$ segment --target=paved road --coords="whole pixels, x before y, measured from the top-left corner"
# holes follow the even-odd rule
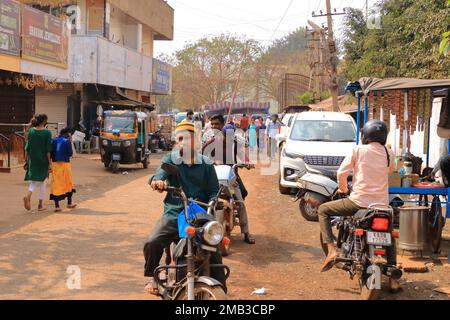
[[[143,267],[142,246],[149,232],[161,214],[163,195],[151,192],[146,182],[155,169],[160,157],[153,157],[153,163],[147,171],[134,166],[124,169],[129,173],[114,175],[106,171],[95,156],[83,156],[74,160],[75,179],[78,191],[76,198],[80,208],[55,215],[51,210],[45,213],[26,213],[21,206],[21,197],[27,185],[22,181],[22,172],[0,176],[0,299],[155,299],[143,293]],[[356,281],[351,281],[344,272],[335,269],[323,275],[318,272],[323,256],[318,244],[318,224],[305,222],[299,215],[296,204],[291,203],[289,197],[279,195],[277,188],[277,176],[261,176],[259,169],[241,174],[250,192],[247,204],[250,212],[250,226],[258,244],[252,246],[245,244],[237,233],[233,237],[233,254],[224,260],[230,266],[232,273],[229,283],[229,299],[359,299]],[[445,295],[433,294],[431,288],[450,285],[449,270],[437,265],[434,272],[423,274],[407,274],[405,291],[395,296],[385,293],[382,299],[448,299]],[[81,290],[68,290],[67,283],[69,266],[77,266],[81,272]],[[251,291],[263,287],[269,292],[266,296],[252,296]]]

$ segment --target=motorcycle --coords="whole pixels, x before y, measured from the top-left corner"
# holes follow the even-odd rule
[[[241,164],[237,164],[232,167],[227,165],[221,165],[215,166],[216,173],[218,178],[220,187],[219,192],[219,198],[227,201],[228,205],[225,209],[222,202],[219,201],[215,209],[215,215],[216,219],[223,227],[226,237],[229,239],[234,228],[240,224],[239,219],[239,214],[240,210],[245,210],[245,203],[242,197],[237,180],[237,170],[240,168],[252,169],[249,165]],[[231,251],[231,241],[226,241],[221,243],[221,248],[222,256],[228,256]]]
[[[214,219],[214,213],[215,201],[207,204],[188,198],[182,188],[172,187],[167,187],[165,191],[173,193],[182,199],[184,206],[184,210],[178,218],[180,240],[170,245],[169,254],[166,258],[166,264],[155,269],[154,276],[158,289],[158,295],[165,300],[227,300],[226,289],[222,283],[210,276],[211,268],[224,268],[225,272],[225,280],[230,276],[230,268],[223,264],[210,264],[210,257],[212,252],[217,252],[221,243],[228,240],[224,237],[224,231],[222,225]],[[163,164],[162,169],[171,175],[178,177],[178,168],[169,164]],[[207,212],[199,205],[208,208]]]
[[[377,298],[381,290],[381,279],[383,274],[393,279],[398,280],[402,277],[402,271],[395,266],[388,263],[388,255],[396,255],[395,239],[399,234],[393,231],[393,211],[392,207],[383,205],[373,204],[367,209],[360,210],[352,217],[337,217],[332,220],[332,226],[338,230],[337,237],[334,232],[334,238],[339,254],[335,261],[335,267],[347,271],[352,280],[356,277],[359,283],[361,296],[365,299],[371,300]],[[323,242],[322,233],[320,239],[321,245],[325,255],[328,255],[328,246]],[[387,250],[391,250],[390,254]]]
[[[305,171],[298,173],[296,173],[294,179],[296,179],[299,190],[293,201],[295,202],[299,201],[299,207],[301,215],[308,221],[318,221],[318,208],[324,203],[341,199],[348,196],[338,193],[337,173],[334,171],[322,169],[314,169],[305,164]],[[394,227],[398,227],[399,221],[399,213],[398,208],[404,205],[404,202],[398,194],[389,195],[389,201],[391,206],[394,210]],[[349,190],[351,189],[352,183],[349,176]]]

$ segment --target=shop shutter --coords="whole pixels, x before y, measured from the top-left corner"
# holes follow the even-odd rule
[[[40,88],[36,90],[35,106],[36,114],[46,114],[48,117],[49,129],[55,134],[61,129],[67,125],[67,113],[68,105],[67,98],[73,94],[73,85],[63,85],[63,88],[61,89],[51,91]]]

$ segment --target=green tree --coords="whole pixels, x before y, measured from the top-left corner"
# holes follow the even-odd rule
[[[364,76],[385,77],[445,78],[450,76],[450,61],[441,55],[439,51],[439,44],[442,38],[442,30],[448,29],[448,18],[450,14],[450,9],[444,1],[426,0],[417,1],[411,0],[387,0],[379,4],[379,12],[381,12],[382,28],[369,30],[365,23],[363,13],[358,10],[350,10],[345,19],[346,36],[343,44],[345,51],[344,60],[341,66],[342,71],[348,80],[356,80]]]

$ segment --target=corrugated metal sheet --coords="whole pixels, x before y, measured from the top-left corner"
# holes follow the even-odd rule
[[[47,115],[49,123],[62,123],[65,125],[67,122],[67,97],[73,94],[73,86],[69,84],[64,84],[62,90],[49,91],[41,88],[36,89],[36,113],[43,113]]]

